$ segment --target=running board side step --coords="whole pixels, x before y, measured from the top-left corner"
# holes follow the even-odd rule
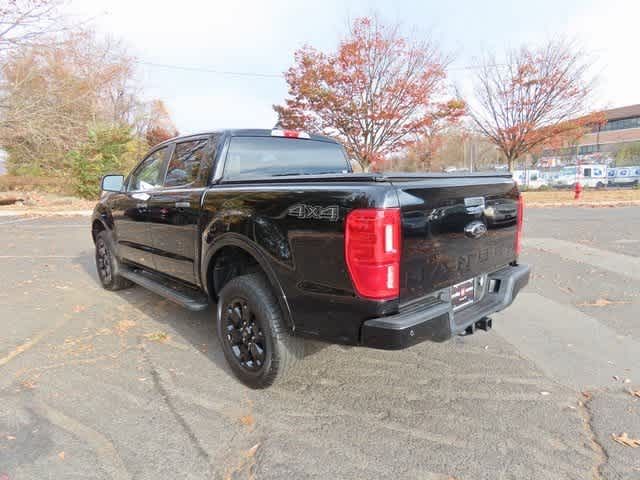
[[[119,273],[121,276],[141,286],[146,289],[167,299],[192,311],[201,311],[206,309],[209,305],[208,298],[204,294],[185,288],[177,289],[169,286],[160,280],[156,280],[152,275],[129,269],[122,269]]]

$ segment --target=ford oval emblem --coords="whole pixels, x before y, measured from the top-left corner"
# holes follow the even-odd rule
[[[474,238],[479,238],[487,232],[487,227],[483,222],[479,221],[473,221],[464,228],[464,232],[467,237]]]

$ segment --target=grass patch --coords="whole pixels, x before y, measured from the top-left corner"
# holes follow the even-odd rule
[[[530,191],[522,192],[525,199],[525,204],[530,203],[540,204],[569,203],[575,204],[588,203],[634,202],[640,200],[640,190],[634,189],[623,189],[607,190],[609,189],[597,190],[593,189],[583,190],[580,200],[574,200],[574,191],[570,189],[564,190]]]

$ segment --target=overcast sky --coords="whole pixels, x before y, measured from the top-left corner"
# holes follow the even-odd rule
[[[443,0],[326,0],[310,2],[302,0],[218,1],[182,0],[178,2],[135,0],[72,0],[70,8],[74,14],[93,17],[98,30],[122,39],[140,63],[140,80],[148,97],[159,97],[165,101],[181,134],[227,127],[248,127],[271,128],[277,119],[270,105],[282,102],[286,94],[286,84],[281,77],[251,77],[172,69],[147,65],[151,63],[232,72],[244,72],[279,75],[291,65],[294,51],[306,43],[324,50],[333,49],[345,31],[349,19],[377,12],[385,21],[401,22],[408,31],[415,30],[437,41],[444,52],[454,58],[449,77],[449,82],[467,93],[473,71],[463,68],[477,63],[477,59],[485,51],[501,52],[509,47],[540,42],[562,35],[579,40],[597,61],[595,69],[599,75],[599,107],[612,107],[640,103],[640,63],[638,59],[638,20],[640,16],[640,0],[535,0]]]

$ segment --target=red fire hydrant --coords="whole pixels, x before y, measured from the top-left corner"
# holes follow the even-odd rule
[[[574,200],[578,200],[579,199],[582,192],[583,188],[579,182],[576,182],[574,186]]]

